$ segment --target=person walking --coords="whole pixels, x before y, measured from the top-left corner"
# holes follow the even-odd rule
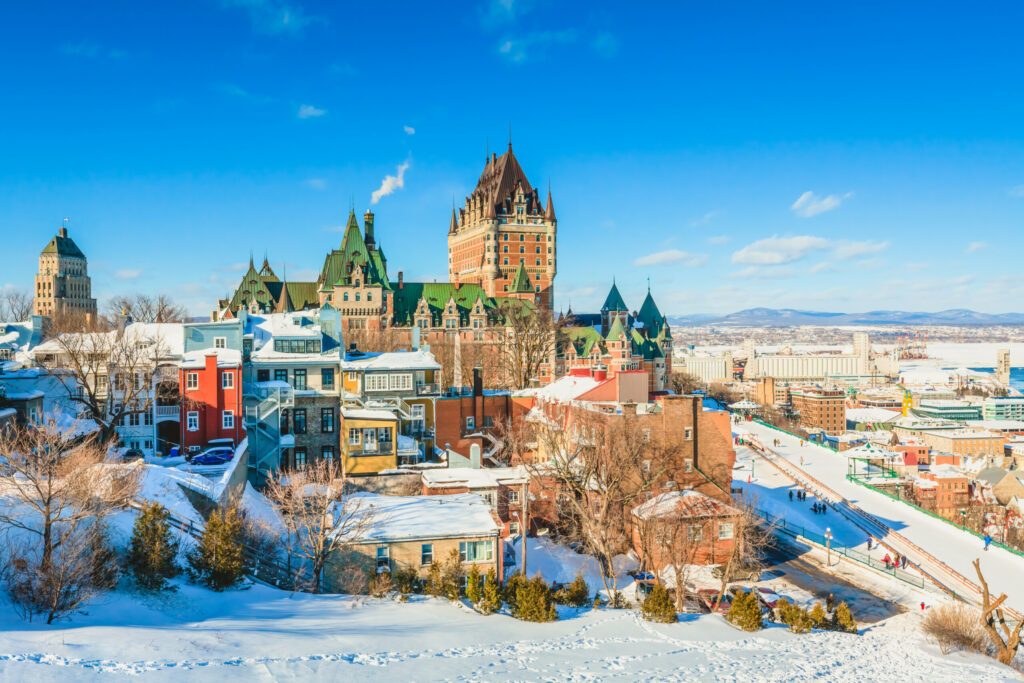
[[[990,535],[986,534],[984,538],[984,550],[987,551],[992,541],[992,539]]]
[[[789,500],[791,503],[793,501],[794,497],[794,493],[792,489],[790,489],[788,494]]]
[[[886,570],[889,570],[892,560],[891,556],[887,553],[884,557],[883,560]]]
[[[866,543],[867,549],[869,552],[872,548],[872,538],[869,536]]]
[[[920,604],[921,611],[924,612],[926,608],[926,604],[923,600]]]
[[[902,556],[902,569],[906,569],[908,561],[906,556]]]

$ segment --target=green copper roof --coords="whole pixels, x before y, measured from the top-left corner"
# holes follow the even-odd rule
[[[527,293],[533,291],[530,281],[523,264],[519,264],[514,275],[510,291],[514,293]]]
[[[620,316],[616,316],[613,321],[608,333],[606,337],[606,341],[622,341],[625,337],[625,330]]]
[[[575,349],[578,357],[589,357],[595,347],[603,351],[601,348],[604,341],[598,330],[590,326],[583,326],[579,327],[569,327],[564,330],[566,336]]]
[[[649,336],[655,336],[660,332],[664,319],[653,298],[649,290],[638,313],[637,318],[643,325],[645,333]]]
[[[629,311],[614,282],[601,310],[604,311]]]
[[[83,252],[79,249],[74,241],[63,232],[63,234],[58,234],[51,239],[41,252],[44,254],[57,254],[61,256],[65,256],[81,258],[86,258]]]
[[[386,269],[386,259],[379,249],[368,249],[353,210],[349,215],[344,235],[339,249],[332,250],[326,257],[319,281],[322,288],[328,290],[335,286],[345,286],[351,284],[351,273],[357,267],[363,268],[364,284],[390,289]]]

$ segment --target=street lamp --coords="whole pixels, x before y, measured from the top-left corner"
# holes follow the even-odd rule
[[[825,535],[827,554],[827,566],[831,567],[831,542],[833,537],[829,526],[825,531]]]
[[[962,529],[965,529],[966,521],[966,515],[967,513],[965,509],[961,509],[960,514],[961,514],[962,524]]]

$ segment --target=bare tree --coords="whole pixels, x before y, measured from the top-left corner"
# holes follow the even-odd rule
[[[130,316],[133,321],[148,323],[164,323],[183,322],[188,319],[188,313],[185,308],[177,304],[168,296],[164,294],[160,294],[155,297],[143,294],[118,295],[111,298],[106,305],[106,314],[112,321],[123,315]]]
[[[303,469],[275,474],[268,480],[264,493],[277,507],[282,517],[284,529],[279,538],[289,562],[294,558],[299,560],[301,566],[293,567],[297,584],[314,593],[322,592],[324,585],[324,570],[331,557],[342,554],[361,534],[362,530],[371,523],[372,517],[363,507],[361,497],[350,495],[346,488],[347,478],[338,472],[330,461],[319,460]]]
[[[25,290],[16,288],[5,288],[0,295],[0,321],[18,322],[28,320],[31,316],[33,312],[33,298],[31,293]]]
[[[549,310],[520,303],[505,302],[500,307],[499,311],[505,325],[499,344],[500,365],[507,380],[509,388],[516,389],[526,388],[536,383],[546,367],[551,371],[555,362],[561,331],[561,327]]]
[[[677,464],[678,446],[638,425],[635,416],[616,416],[608,420],[589,411],[577,411],[570,428],[541,423],[538,429],[538,447],[549,459],[528,465],[532,477],[551,479],[558,489],[558,515],[564,519],[563,533],[572,533],[600,563],[604,591],[613,599],[618,593],[613,564],[614,557],[627,549],[630,529],[629,511],[653,492],[658,482],[665,482],[665,477]]]
[[[980,560],[976,558],[973,562],[982,590],[982,597],[981,624],[985,630],[995,650],[997,660],[1006,665],[1011,665],[1021,642],[1021,634],[1024,627],[1024,620],[1019,620],[1016,625],[1012,627],[1007,623],[1002,605],[1007,600],[1007,595],[1003,593],[993,601],[989,587],[980,567]]]
[[[670,386],[675,393],[680,394],[691,394],[698,390],[703,389],[705,385],[699,378],[692,374],[681,371],[675,371],[670,374],[669,380]]]
[[[403,350],[409,347],[411,340],[409,330],[398,328],[391,327],[380,329],[349,329],[344,331],[344,339],[347,344],[355,344],[356,348],[363,351],[388,352]]]
[[[656,514],[634,516],[634,520],[644,558],[648,563],[652,563],[654,558],[660,558],[662,567],[647,567],[655,573],[657,581],[661,582],[664,569],[671,568],[675,587],[675,605],[677,613],[685,608],[686,590],[690,569],[695,564],[701,550],[707,546],[712,522],[707,518],[693,518],[685,514],[678,505],[673,504],[670,510],[651,511]]]
[[[140,422],[144,414],[151,410],[153,398],[151,389],[158,364],[168,349],[159,334],[129,326],[123,329],[93,323],[83,331],[64,331],[57,328],[48,343],[48,350],[37,348],[36,359],[62,378],[70,401],[81,407],[83,415],[95,421],[100,427],[100,441],[107,444],[116,436],[117,426],[125,422]]]
[[[0,529],[5,530],[5,577],[9,595],[27,619],[43,614],[48,624],[76,609],[97,591],[110,586],[115,572],[112,553],[106,541],[105,519],[134,495],[137,487],[136,467],[106,465],[104,450],[93,441],[75,444],[70,440],[78,431],[78,424],[62,429],[53,419],[35,428],[13,428],[0,431],[0,469],[5,494],[15,505],[0,508]]]
[[[722,571],[720,588],[715,601],[714,610],[724,597],[728,584],[737,574],[744,573],[752,575],[760,573],[766,551],[774,545],[774,537],[770,527],[757,515],[754,501],[736,502],[740,514],[733,518],[733,540],[732,549],[728,557],[722,565]]]

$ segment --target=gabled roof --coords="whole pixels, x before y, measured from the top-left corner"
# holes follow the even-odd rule
[[[602,312],[608,311],[609,312],[615,311],[616,312],[623,311],[628,312],[628,308],[625,303],[614,281],[611,290],[610,290],[602,307]]]
[[[386,260],[382,251],[377,248],[372,249],[368,248],[353,209],[349,215],[340,247],[327,254],[318,283],[325,290],[338,286],[350,285],[350,274],[356,266],[362,268],[366,284],[390,289],[390,284],[387,279]]]
[[[308,308],[315,308],[319,306],[318,288],[316,282],[288,282],[284,283],[277,281],[273,282],[266,282],[264,286],[273,298],[273,305],[277,305],[281,298],[282,292],[286,290],[293,310],[300,310]]]
[[[591,326],[585,326],[581,327],[568,327],[564,329],[564,333],[576,351],[577,356],[582,357],[588,357],[596,346],[599,350],[603,352],[603,339],[597,329]]]

